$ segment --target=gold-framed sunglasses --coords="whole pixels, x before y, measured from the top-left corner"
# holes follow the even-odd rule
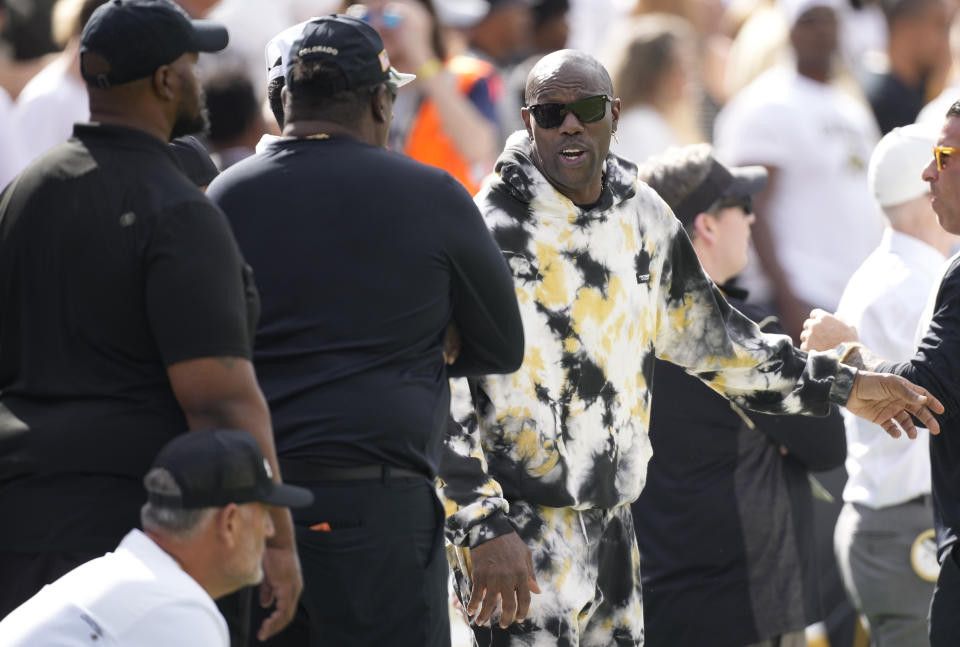
[[[935,146],[933,149],[933,154],[935,159],[938,172],[943,172],[943,163],[945,159],[949,159],[950,156],[959,152],[960,152],[960,148],[944,146]]]

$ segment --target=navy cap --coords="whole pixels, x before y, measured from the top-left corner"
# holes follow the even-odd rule
[[[171,63],[187,52],[213,52],[223,50],[228,42],[228,33],[224,26],[216,22],[192,19],[177,5],[169,0],[110,0],[94,11],[83,30],[81,37],[81,74],[89,85],[105,88],[150,76],[160,67]]]
[[[161,507],[191,509],[207,507],[222,507],[230,503],[240,504],[254,502],[291,507],[304,507],[313,502],[313,492],[300,487],[277,483],[272,479],[269,465],[265,459],[255,438],[248,431],[232,430],[202,430],[180,434],[163,447],[153,463],[153,468],[161,468],[170,473],[180,490],[180,495],[162,494],[148,490],[148,501]]]
[[[414,74],[403,74],[391,67],[390,61],[380,35],[372,26],[361,20],[341,14],[332,14],[305,22],[299,37],[293,43],[286,62],[285,79],[288,89],[292,84],[292,72],[297,63],[324,60],[334,63],[341,71],[345,80],[342,85],[333,91],[340,91],[386,82],[398,88],[416,79]]]

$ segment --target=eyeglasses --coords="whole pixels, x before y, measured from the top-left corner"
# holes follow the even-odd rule
[[[944,160],[949,159],[950,155],[960,152],[960,148],[939,146],[933,148],[933,154],[936,162],[938,173],[943,171]]]
[[[364,22],[373,23],[375,20],[386,29],[395,29],[401,25],[403,18],[401,14],[392,9],[378,10],[374,10],[365,5],[359,4],[354,4],[347,8],[346,15]]]
[[[541,128],[552,129],[560,126],[568,113],[573,113],[581,123],[590,123],[598,121],[603,118],[606,113],[606,102],[612,102],[612,98],[606,95],[597,95],[566,103],[544,103],[527,106],[527,108]]]

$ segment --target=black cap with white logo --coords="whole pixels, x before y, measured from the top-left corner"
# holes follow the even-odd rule
[[[169,472],[181,491],[181,495],[171,495],[148,491],[148,500],[157,506],[187,509],[224,506],[230,503],[240,504],[254,502],[291,507],[305,507],[313,502],[313,494],[308,489],[273,482],[270,468],[253,436],[249,432],[236,430],[206,430],[188,432],[178,436],[165,445],[154,461],[153,468],[161,468]]]
[[[306,21],[299,36],[293,43],[286,61],[285,81],[288,87],[293,86],[293,70],[298,63],[324,59],[337,66],[344,76],[342,86],[334,89],[338,91],[375,85],[384,82],[398,88],[414,80],[416,75],[400,73],[392,67],[380,35],[372,26],[363,21],[346,15],[334,14]]]

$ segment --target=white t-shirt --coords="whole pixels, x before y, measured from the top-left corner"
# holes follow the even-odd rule
[[[89,121],[90,116],[88,95],[84,84],[73,77],[65,59],[58,58],[41,70],[24,88],[17,98],[15,116],[16,127],[20,137],[22,151],[26,164],[64,141],[72,135],[74,123]]]
[[[912,357],[916,349],[915,331],[924,307],[923,297],[939,282],[945,257],[934,248],[911,236],[887,228],[880,245],[855,272],[843,293],[837,314],[858,329],[860,342],[886,360],[901,361]],[[931,491],[927,430],[919,428],[917,440],[891,438],[880,426],[857,417],[844,410],[848,449],[846,467],[849,477],[843,492],[843,500],[877,508],[901,503]]]
[[[872,116],[864,106],[832,86],[810,80],[783,66],[765,72],[733,99],[718,117],[716,129],[717,155],[731,165],[761,164],[779,169],[766,213],[759,213],[756,217],[768,219],[778,259],[795,294],[809,303],[833,311],[850,276],[880,242],[885,220],[869,191],[866,176],[868,161],[879,134]],[[770,284],[762,277],[755,261],[741,276],[753,299],[770,300]]]
[[[80,566],[44,588],[0,622],[0,643],[5,647],[36,647],[42,645],[56,645],[60,647],[229,647],[229,636],[226,623],[213,601],[194,579],[181,569],[175,560],[139,530],[131,530],[115,551]]]
[[[654,108],[647,106],[637,106],[621,113],[617,128],[617,139],[611,141],[611,150],[616,154],[638,164],[645,162],[649,157],[660,154],[672,146],[679,145],[679,140],[670,124]]]
[[[955,82],[948,86],[935,98],[926,105],[917,116],[916,123],[931,123],[939,128],[946,121],[946,113],[953,103],[960,100],[960,84]]]

